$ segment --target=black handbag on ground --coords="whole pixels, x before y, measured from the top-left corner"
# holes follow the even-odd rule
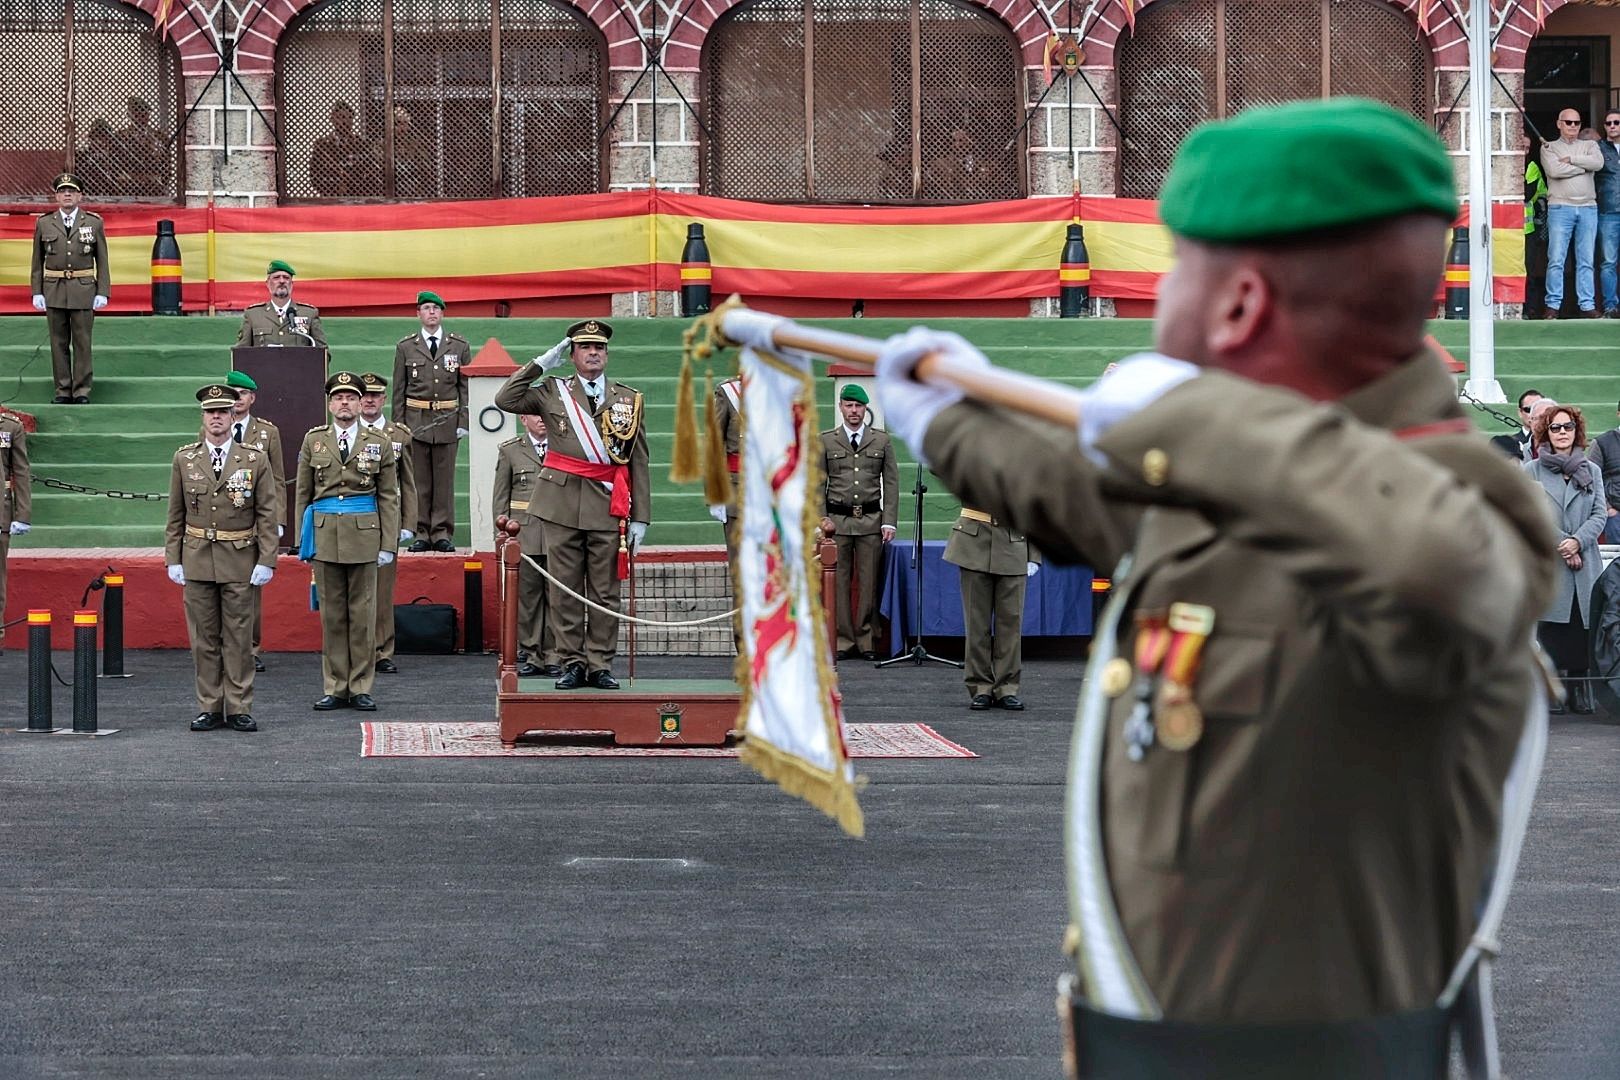
[[[451,654],[456,651],[457,633],[457,619],[455,605],[428,602],[427,596],[419,596],[410,603],[395,605],[395,651],[400,654]]]

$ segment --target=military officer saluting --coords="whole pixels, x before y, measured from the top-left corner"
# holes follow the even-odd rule
[[[79,179],[71,173],[61,173],[52,182],[58,209],[37,219],[32,252],[31,281],[33,308],[46,314],[55,383],[54,404],[88,404],[92,383],[92,355],[91,340],[94,312],[106,307],[110,293],[110,271],[104,223],[100,216],[78,206],[83,193]]]
[[[377,708],[372,695],[376,662],[375,641],[378,567],[394,561],[400,525],[400,495],[391,440],[383,433],[358,421],[363,381],[358,374],[341,370],[326,380],[330,424],[311,429],[303,439],[298,460],[295,511],[301,521],[300,558],[312,563],[322,624],[323,695],[312,706],[318,711],[349,707],[371,712]]]
[[[841,657],[877,660],[873,630],[878,571],[883,545],[894,539],[897,516],[898,463],[889,434],[870,425],[869,398],[863,387],[849,382],[840,393],[839,408],[844,422],[821,434],[823,470],[825,476],[823,534],[833,537],[837,546],[836,591],[837,648]],[[857,584],[858,599],[852,609],[849,588],[852,574]]]
[[[548,439],[544,416],[529,413],[519,417],[524,433],[499,446],[492,509],[497,519],[503,515],[521,525],[518,540],[522,552],[542,565],[546,564],[543,521],[535,514],[536,486],[548,452]],[[546,583],[540,572],[525,559],[519,567],[519,677],[559,677],[563,676],[547,611]]]
[[[233,411],[230,428],[233,442],[254,448],[268,456],[274,480],[274,509],[278,542],[284,535],[285,511],[288,501],[281,434],[276,424],[251,412],[257,396],[257,383],[243,371],[231,371],[227,377],[226,385],[236,390],[238,396]],[[261,656],[262,624],[262,591],[253,589],[253,663],[255,671],[265,671]]]
[[[1038,571],[1040,557],[1023,534],[987,512],[964,505],[946,543],[943,559],[959,567],[964,629],[964,679],[970,699],[969,708],[976,711],[996,707],[1019,712],[1025,707],[1019,695],[1021,675],[1021,632],[1027,580]]]
[[[391,444],[401,507],[399,541],[402,545],[414,536],[408,525],[415,520],[417,509],[417,494],[412,456],[410,452],[412,433],[406,425],[387,419],[381,411],[387,392],[387,380],[377,373],[361,373],[362,393],[360,408],[361,423],[381,433]],[[378,673],[397,673],[398,668],[394,661],[396,639],[395,628],[394,597],[398,565],[396,560],[379,566],[376,608],[376,669]]]
[[[164,555],[171,581],[184,587],[186,619],[194,663],[198,715],[190,724],[193,731],[209,731],[225,725],[244,733],[258,730],[252,712],[254,670],[251,638],[254,594],[273,577],[276,557],[276,493],[268,455],[232,440],[231,422],[237,391],[216,383],[197,392],[203,413],[203,439],[179,449],[173,457]]]
[[[3,646],[7,587],[7,566],[11,537],[24,535],[30,531],[31,499],[31,475],[25,431],[20,416],[0,408],[0,646]]]
[[[650,519],[650,484],[642,393],[605,375],[612,327],[604,320],[588,319],[571,325],[564,340],[514,373],[495,395],[496,406],[510,413],[542,415],[546,424],[548,451],[529,509],[541,519],[549,572],[572,591],[615,611],[620,599],[620,551],[632,556],[640,546]],[[618,620],[593,611],[588,617],[583,603],[553,586],[549,604],[555,644],[564,673],[556,689],[619,689],[610,671],[618,637]],[[573,377],[543,376],[571,359],[576,372]]]
[[[317,307],[292,300],[294,268],[286,262],[278,259],[268,263],[266,282],[269,298],[267,302],[251,306],[244,311],[235,345],[239,347],[250,346],[315,346],[325,349],[327,345]]]
[[[454,552],[455,466],[459,443],[468,433],[468,386],[461,369],[469,360],[469,342],[442,326],[444,302],[435,292],[424,291],[417,294],[418,331],[400,340],[396,346],[391,414],[412,430],[411,449],[419,488],[418,513],[405,524],[416,533],[409,550]]]
[[[919,329],[891,341],[878,356],[878,394],[890,425],[962,499],[1028,532],[1044,553],[1114,568],[1112,598],[1096,630],[1071,756],[1066,837],[1074,981],[1064,995],[1071,1075],[1146,1077],[1446,1077],[1450,1029],[1458,1027],[1470,1076],[1492,1075],[1488,979],[1476,979],[1497,933],[1496,918],[1529,813],[1528,792],[1509,775],[1516,756],[1534,770],[1545,738],[1547,689],[1530,634],[1551,593],[1556,535],[1531,480],[1476,434],[1457,401],[1455,380],[1424,340],[1457,206],[1452,161],[1434,133],[1408,115],[1362,98],[1337,97],[1246,111],[1196,128],[1181,145],[1159,196],[1177,259],[1158,287],[1155,352],[1132,356],[1079,395],[1077,426],[1039,425],[912,375],[924,354],[995,373],[981,353],[957,337]]]

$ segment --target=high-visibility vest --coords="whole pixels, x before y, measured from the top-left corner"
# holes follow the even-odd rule
[[[1527,163],[1525,173],[1525,183],[1526,195],[1524,207],[1524,234],[1534,233],[1534,210],[1536,201],[1547,198],[1548,188],[1539,163],[1532,160]]]

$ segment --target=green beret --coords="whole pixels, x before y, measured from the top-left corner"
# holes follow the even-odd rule
[[[267,276],[277,272],[283,272],[291,276],[296,276],[296,273],[292,266],[283,260],[278,259],[270,261],[267,271]]]
[[[234,370],[227,375],[226,385],[236,388],[257,392],[256,382],[244,372]]]
[[[1353,225],[1413,213],[1431,214],[1451,221],[1458,213],[1453,164],[1436,135],[1412,117],[1380,103],[1357,97],[1337,97],[1248,110],[1231,119],[1200,124],[1182,143],[1160,193],[1160,217],[1175,234],[1212,244],[1239,244]]]
[[[417,294],[416,303],[418,307],[429,302],[443,309],[446,305],[440,296],[434,292],[430,291],[422,291]]]
[[[855,383],[848,383],[843,388],[839,396],[841,400],[854,401],[868,406],[870,402],[867,392],[859,385]]]

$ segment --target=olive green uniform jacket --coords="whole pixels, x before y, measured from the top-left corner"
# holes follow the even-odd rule
[[[20,419],[14,414],[0,410],[0,641],[4,641],[4,630],[9,550],[11,539],[9,529],[13,520],[30,523],[31,505],[31,475],[26,442],[26,434]]]
[[[375,513],[343,514],[314,513],[315,561],[348,564],[375,563],[380,551],[397,552],[401,517],[401,498],[391,438],[357,420],[349,460],[340,461],[338,431],[334,425],[319,426],[306,433],[299,453],[294,514],[300,519],[309,503],[329,497],[375,495],[379,507]]]
[[[441,324],[437,357],[432,356],[419,331],[403,338],[396,345],[391,392],[390,414],[409,426],[416,442],[424,444],[452,444],[457,441],[456,430],[469,428],[468,383],[460,369],[470,362],[470,345],[464,337],[446,330]],[[433,404],[432,408],[413,402]]]
[[[517,437],[504,442],[499,446],[493,498],[493,511],[496,518],[504,515],[520,525],[518,540],[522,553],[544,564],[546,550],[542,520],[534,514],[532,502],[543,461],[527,431]],[[519,597],[519,648],[538,664],[555,663],[555,654],[547,613],[547,592],[545,580],[535,568],[525,561],[520,564]]]
[[[1218,1022],[1333,1021],[1432,1006],[1472,932],[1500,826],[1502,788],[1536,689],[1530,632],[1552,589],[1555,535],[1536,487],[1471,429],[1455,401],[1455,381],[1437,358],[1424,354],[1334,404],[1322,404],[1214,371],[1199,375],[1117,425],[1099,441],[1100,468],[1077,449],[1074,432],[1025,423],[981,404],[955,404],[931,424],[923,447],[936,472],[962,499],[1016,524],[1049,556],[1117,568],[1113,599],[1096,639],[1083,702],[1103,720],[1094,766],[1070,771],[1069,886],[1086,997],[1097,1003],[1106,946],[1122,939],[1139,970],[1132,994],[1150,994],[1168,1019]],[[1188,751],[1150,745],[1139,762],[1129,758],[1124,731],[1136,694],[1108,671],[1111,656],[1132,657],[1136,620],[1163,616],[1173,603],[1207,605],[1214,620],[1191,691],[1205,730]],[[1118,908],[1113,931],[1097,911]],[[1102,844],[1082,844],[1090,821]],[[1082,899],[1113,899],[1089,910]]]
[[[79,206],[71,232],[65,228],[60,212],[55,210],[40,217],[36,222],[30,278],[32,293],[45,296],[47,307],[74,310],[91,310],[94,296],[110,296],[110,270],[104,222],[100,216]],[[71,273],[72,277],[48,277],[45,270]]]
[[[230,443],[220,477],[213,475],[210,449],[203,441],[182,446],[173,457],[165,542],[165,563],[182,567],[188,582],[247,583],[255,565],[276,566],[276,499],[269,457],[252,447]],[[227,540],[188,535],[187,527],[208,531],[252,534],[243,538]]]
[[[247,308],[244,312],[235,346],[311,346],[311,341],[302,336],[307,334],[316,347],[326,348],[327,344],[317,308],[294,300],[291,304],[291,312],[284,318],[267,302]]]
[[[835,523],[837,535],[858,535],[877,534],[882,526],[896,526],[898,505],[898,464],[890,435],[868,423],[863,430],[858,451],[852,448],[842,425],[821,433],[823,457],[825,514]],[[869,506],[879,503],[879,508],[864,510],[859,516],[833,510],[833,504],[855,507]]]

